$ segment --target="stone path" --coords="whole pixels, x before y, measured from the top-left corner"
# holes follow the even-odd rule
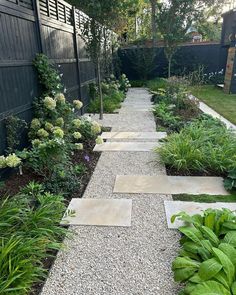
[[[115,187],[113,191],[117,193],[151,193],[166,194],[191,194],[198,195],[202,194],[217,195],[226,195],[230,194],[225,190],[223,183],[223,178],[219,177],[210,177],[172,176],[160,175],[154,176],[136,175],[130,175],[126,176],[122,175],[116,177]]]
[[[172,200],[171,195],[147,194],[114,194],[113,191],[116,175],[165,175],[165,167],[156,164],[156,155],[151,152],[103,152],[84,195],[84,199],[132,199],[132,227],[126,227],[70,226],[75,233],[74,240],[65,240],[67,250],[59,253],[41,295],[93,295],[97,294],[116,295],[178,295],[178,285],[174,283],[171,268],[171,262],[177,254],[179,243],[179,232],[168,230],[165,215],[164,200]],[[112,127],[112,132],[155,132],[156,128],[153,116],[150,111],[134,111],[129,104],[146,104],[145,108],[151,108],[150,96],[146,90],[133,88],[128,93],[127,98],[119,114],[105,115],[103,125]],[[96,119],[97,115],[92,117]]]
[[[94,151],[102,151],[100,152],[109,151],[118,151],[144,152],[152,151],[154,148],[158,146],[158,143],[156,142],[140,142],[134,141],[136,142],[106,142],[102,144],[99,144],[94,147]]]

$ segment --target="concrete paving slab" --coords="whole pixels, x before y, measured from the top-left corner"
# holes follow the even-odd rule
[[[97,145],[94,147],[94,151],[102,152],[111,151],[134,151],[132,152],[138,151],[136,152],[140,151],[142,152],[151,151],[159,145],[157,142],[105,142],[105,143]]]
[[[224,188],[223,179],[219,177],[201,177],[179,176],[171,176],[161,175],[157,176],[137,175],[125,175],[123,176],[118,176],[117,175],[113,192],[118,193],[140,193],[173,194],[182,194],[180,193],[198,195],[198,194],[221,195],[227,195],[228,193]]]
[[[101,136],[104,139],[158,139],[162,139],[166,137],[167,136],[166,132],[103,132]]]
[[[221,209],[226,208],[231,210],[234,211],[236,210],[236,203],[225,203],[221,202],[213,203],[201,203],[193,202],[173,201],[164,201],[164,203],[166,215],[167,220],[168,228],[172,229],[176,229],[180,227],[181,226],[186,225],[181,221],[176,219],[174,223],[171,223],[171,217],[174,215],[184,211],[185,212],[190,215],[199,214],[200,214],[205,210],[210,208],[213,209]]]
[[[72,199],[67,210],[71,210],[75,213],[72,215],[65,216],[62,221],[62,224],[77,225],[83,225],[106,226],[123,226],[127,227],[131,226],[132,200],[128,199],[77,199]]]

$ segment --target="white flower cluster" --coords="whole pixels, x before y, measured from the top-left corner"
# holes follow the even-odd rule
[[[21,159],[15,155],[15,153],[11,154],[9,154],[9,155],[5,157],[6,156],[0,156],[0,169],[8,167],[13,168],[18,167],[21,163]]]

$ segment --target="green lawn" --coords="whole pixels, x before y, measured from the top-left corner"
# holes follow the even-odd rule
[[[191,93],[211,107],[220,114],[233,123],[236,124],[236,94],[226,94],[220,89],[215,86],[211,85],[203,85],[205,86],[200,86],[192,87],[191,89]]]
[[[174,195],[172,196],[175,201],[188,201],[204,203],[224,202],[236,202],[236,193],[234,194],[233,194],[225,196],[226,195],[221,196],[203,195],[185,195],[187,194]]]

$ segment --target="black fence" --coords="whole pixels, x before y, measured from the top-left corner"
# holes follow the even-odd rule
[[[227,58],[227,48],[223,48],[220,44],[193,44],[189,45],[180,46],[173,58],[172,67],[172,75],[179,75],[190,72],[196,69],[199,65],[203,65],[206,73],[215,72],[225,70]],[[119,55],[121,62],[121,71],[127,74],[128,78],[131,80],[143,79],[146,71],[144,70],[150,68],[146,78],[150,79],[158,76],[161,77],[166,77],[168,70],[168,63],[164,53],[164,48],[162,47],[154,49],[148,48],[143,48],[127,48],[119,50]]]
[[[32,61],[35,57],[37,53],[44,53],[58,68],[66,89],[67,96],[70,100],[79,98],[84,102],[84,110],[89,103],[88,94],[88,84],[96,79],[96,75],[94,66],[87,56],[83,39],[80,36],[80,31],[88,16],[63,0],[1,0],[0,3],[0,153],[6,148],[4,119],[10,115],[16,115],[20,118],[29,121],[32,115],[32,100],[39,95],[40,91],[36,72],[33,66]]]

